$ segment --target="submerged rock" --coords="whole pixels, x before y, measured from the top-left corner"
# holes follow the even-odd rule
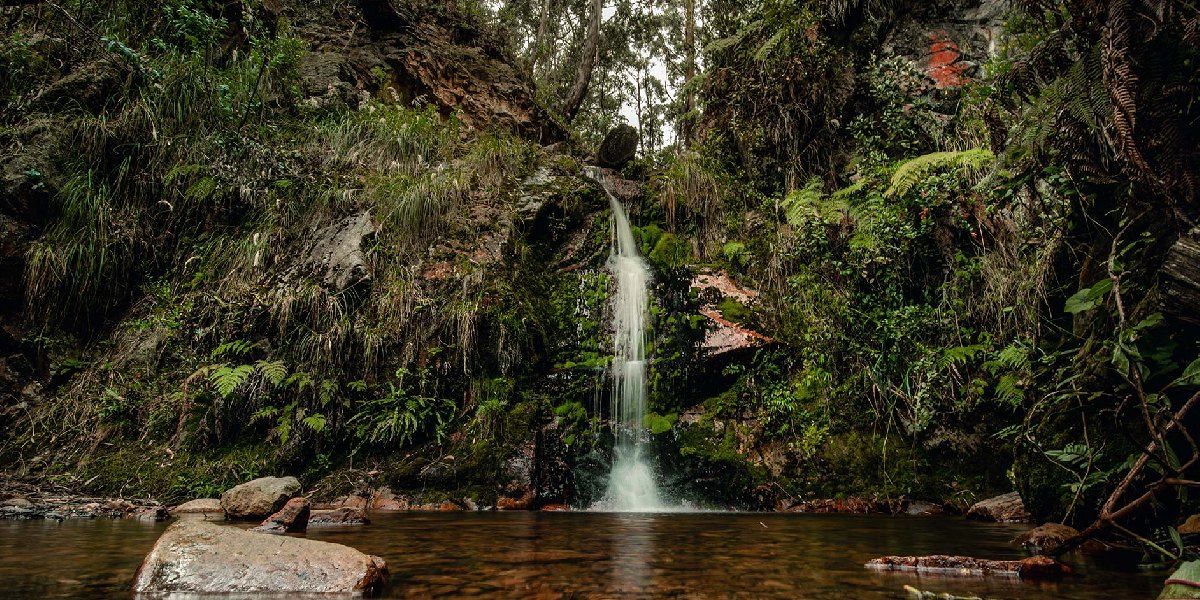
[[[349,507],[342,507],[332,510],[313,513],[309,518],[308,523],[309,527],[330,526],[355,525],[366,525],[371,522],[361,508]]]
[[[265,536],[201,520],[181,520],[167,528],[146,557],[135,576],[133,590],[142,593],[184,593],[207,594],[250,593],[370,593],[380,591],[387,579],[386,562],[380,557],[368,555],[343,545],[291,537]]]
[[[870,569],[888,571],[902,571],[936,575],[951,575],[981,577],[987,576],[1018,577],[1024,579],[1047,579],[1060,577],[1071,572],[1069,567],[1049,557],[1037,556],[1019,560],[991,560],[962,556],[940,555],[929,556],[886,556],[871,560],[865,566]]]
[[[620,124],[607,132],[596,154],[596,162],[601,167],[617,169],[621,168],[633,158],[636,152],[638,144],[638,130],[627,124]]]
[[[1015,491],[978,502],[969,508],[966,517],[967,519],[983,521],[1007,523],[1019,523],[1028,522],[1031,518],[1018,492]]]
[[[1078,530],[1072,527],[1056,523],[1046,523],[1020,535],[1013,541],[1037,552],[1052,552],[1060,546],[1066,540],[1079,534]]]
[[[905,513],[911,516],[943,516],[947,514],[947,510],[943,505],[932,502],[924,501],[910,501],[905,509]]]
[[[254,528],[253,531],[267,533],[302,533],[307,529],[311,507],[311,504],[307,498],[297,497],[289,500],[281,509],[264,520],[259,526]]]
[[[134,512],[131,516],[133,519],[144,522],[157,522],[166,521],[170,516],[166,507],[160,506],[153,506],[140,509]]]
[[[299,494],[301,487],[296,477],[288,477],[263,477],[234,487],[226,491],[221,497],[220,506],[230,519],[257,519],[266,517],[279,510],[290,499]]]

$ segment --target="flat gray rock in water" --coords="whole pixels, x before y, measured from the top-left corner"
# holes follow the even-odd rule
[[[380,557],[368,555],[343,545],[292,537],[263,535],[201,520],[181,520],[167,528],[146,557],[135,576],[133,591],[137,593],[191,593],[195,594],[260,593],[296,594],[303,593],[369,593],[379,591],[387,580],[386,562]]]
[[[181,504],[169,510],[173,514],[221,513],[224,512],[220,504],[220,499],[212,498],[204,498],[200,499],[195,499]]]

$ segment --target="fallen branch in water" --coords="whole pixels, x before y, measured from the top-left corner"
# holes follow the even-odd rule
[[[1037,556],[1019,560],[991,560],[962,556],[940,555],[929,556],[887,556],[874,559],[865,564],[866,568],[874,570],[912,572],[924,574],[977,577],[1015,577],[1023,579],[1047,579],[1058,578],[1071,572],[1069,567],[1051,558],[1044,556]]]

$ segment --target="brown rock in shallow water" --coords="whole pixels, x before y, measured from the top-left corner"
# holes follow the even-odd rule
[[[280,509],[290,499],[296,496],[300,491],[300,485],[296,477],[263,477],[231,488],[223,494],[220,503],[221,507],[230,519],[257,519],[267,517]]]
[[[139,509],[130,516],[138,521],[147,522],[160,522],[169,519],[169,514],[166,508],[162,506],[150,506]]]
[[[1013,541],[1036,551],[1052,552],[1066,540],[1079,534],[1078,530],[1068,526],[1056,523],[1046,523],[1016,537]]]
[[[1029,522],[1030,516],[1024,505],[1020,496],[1016,491],[981,501],[970,507],[966,515],[967,519],[1008,523]]]
[[[913,501],[908,503],[905,509],[905,513],[911,516],[943,516],[947,514],[945,507],[936,503],[924,501]]]
[[[295,594],[302,593],[368,593],[380,590],[387,580],[386,562],[380,557],[368,555],[343,545],[291,537],[264,536],[232,527],[194,519],[178,521],[166,529],[145,559],[135,576],[133,591],[144,593],[181,593],[204,594],[259,593]]]
[[[308,523],[310,527],[327,526],[356,525],[365,525],[370,523],[370,521],[361,509],[352,507],[344,507],[333,510],[315,513],[310,516]]]
[[[1023,579],[1049,579],[1071,573],[1069,567],[1048,557],[1038,556],[1020,560],[991,560],[962,556],[940,555],[929,556],[887,556],[871,560],[865,566],[870,569],[889,571],[902,571],[938,575],[1019,577]]]
[[[278,511],[263,521],[261,525],[252,530],[267,533],[301,533],[306,530],[309,520],[311,505],[308,499],[300,497],[291,499]]]

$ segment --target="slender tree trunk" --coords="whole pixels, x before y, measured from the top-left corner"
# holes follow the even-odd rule
[[[531,69],[535,75],[539,74],[539,68],[544,61],[550,43],[547,39],[552,0],[542,0],[531,63]]]
[[[638,121],[638,136],[639,148],[645,149],[644,129],[643,125],[644,121],[642,97],[642,86],[644,78],[640,70],[636,82],[636,117]]]
[[[590,84],[598,50],[600,30],[603,8],[603,0],[593,0],[591,17],[589,23],[583,51],[576,75],[576,79],[563,105],[561,112],[564,119],[568,122],[573,121],[581,106],[586,95]]]
[[[695,38],[695,0],[686,0],[685,7],[686,12],[685,19],[685,33],[684,37],[685,53],[684,101],[684,114],[681,126],[681,143],[684,148],[689,148],[692,142],[694,121],[695,100],[693,91],[690,85],[696,73]]]

